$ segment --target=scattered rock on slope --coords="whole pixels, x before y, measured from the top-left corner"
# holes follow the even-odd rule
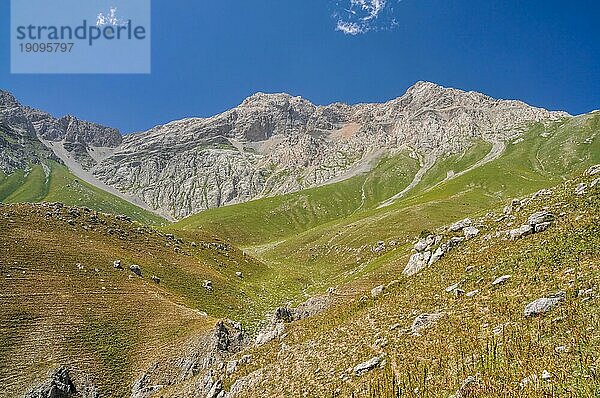
[[[578,195],[582,195],[586,194],[587,186],[587,184],[585,183],[580,183],[576,186],[575,190],[575,194]]]
[[[384,285],[380,285],[372,289],[371,290],[371,294],[372,298],[375,298],[384,293],[385,287]]]
[[[525,224],[520,227],[509,231],[509,236],[511,240],[515,240],[531,234],[532,234],[534,230],[532,226],[528,224]]]
[[[463,233],[466,239],[470,239],[478,235],[480,231],[480,230],[475,227],[471,226],[469,226],[462,229]]]
[[[472,225],[472,221],[469,217],[464,219],[456,222],[449,227],[449,231],[453,232],[457,232],[463,229]]]
[[[525,317],[533,316],[544,313],[549,311],[558,305],[565,300],[566,293],[561,291],[555,294],[545,297],[537,299],[530,303],[525,307],[524,312]]]
[[[422,331],[430,327],[443,317],[444,313],[425,313],[420,315],[415,318],[411,327],[412,334],[418,335]]]
[[[511,275],[504,275],[499,277],[492,282],[492,285],[499,285],[504,283],[513,276]]]
[[[600,173],[600,164],[596,164],[598,165],[591,166],[586,172],[586,175],[591,176],[595,175],[596,174]]]
[[[441,240],[441,236],[428,235],[427,237],[419,239],[415,245],[414,246],[415,251],[420,252],[426,251],[430,251],[432,247],[433,246],[437,244]]]
[[[132,264],[134,265],[130,265],[129,270],[130,268],[130,271],[139,276],[142,276],[142,272],[140,266],[138,265]]]
[[[426,267],[431,256],[431,252],[420,252],[413,254],[410,258],[408,263],[404,269],[403,274],[407,276],[411,276],[417,273],[422,269]]]
[[[383,360],[383,356],[376,356],[365,362],[359,364],[354,367],[354,373],[357,375],[361,375],[373,369],[381,364]]]
[[[547,211],[541,211],[534,213],[529,217],[527,222],[530,226],[534,227],[535,225],[553,221],[555,220],[555,216],[551,213]]]

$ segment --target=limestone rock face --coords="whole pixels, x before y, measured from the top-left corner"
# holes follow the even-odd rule
[[[565,115],[531,107],[521,102],[496,100],[482,94],[444,88],[432,83],[418,82],[401,97],[383,104],[370,104],[317,106],[302,98],[283,94],[254,94],[234,109],[210,118],[190,118],[155,127],[148,131],[124,137],[123,142],[112,155],[103,160],[93,171],[96,177],[119,190],[139,197],[152,208],[178,219],[209,208],[247,201],[251,199],[290,192],[344,179],[359,170],[365,170],[376,159],[386,153],[408,150],[418,157],[433,156],[462,151],[475,139],[502,141],[519,134],[524,123],[552,119]]]
[[[78,120],[70,116],[56,119],[44,112],[22,107],[8,93],[0,92],[1,114],[7,125],[17,129],[43,149],[45,156],[57,156],[71,168],[85,170],[78,176],[93,184],[97,180],[128,197],[138,199],[150,209],[169,218],[179,219],[202,210],[298,190],[339,181],[368,170],[380,157],[405,151],[425,164],[442,155],[461,152],[471,146],[474,140],[484,140],[496,144],[511,140],[520,134],[529,122],[559,119],[567,114],[532,107],[519,101],[497,100],[479,93],[447,88],[429,82],[417,82],[403,96],[385,103],[348,105],[339,103],[319,107],[305,99],[284,94],[254,94],[235,108],[210,118],[192,118],[176,121],[141,132],[122,137],[117,130]],[[3,156],[0,168],[11,171],[24,165],[15,154],[7,162]],[[7,146],[0,134],[0,150]]]
[[[48,159],[54,159],[53,153],[43,145],[37,138],[35,129],[25,113],[24,109],[12,95],[5,91],[0,90],[0,170],[6,174],[10,174],[15,171],[21,169],[26,169],[30,163],[38,164],[42,161]]]
[[[18,169],[25,169],[29,163],[38,164],[44,160],[49,159],[60,161],[55,152],[62,153],[87,170],[91,168],[106,151],[119,145],[122,139],[119,130],[80,120],[72,116],[67,116],[57,119],[47,113],[34,109],[22,106],[10,93],[0,90],[0,155],[0,170],[8,174]]]

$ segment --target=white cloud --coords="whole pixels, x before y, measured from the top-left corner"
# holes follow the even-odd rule
[[[123,19],[117,18],[117,8],[113,6],[109,9],[109,14],[99,13],[96,22],[96,26],[102,26],[109,25],[113,26],[122,25],[126,25],[127,21]]]
[[[343,32],[344,34],[353,35],[364,33],[362,27],[355,23],[349,22],[345,22],[341,20],[337,22],[336,30],[339,31]]]
[[[333,16],[336,20],[336,30],[348,35],[357,35],[372,31],[389,29],[396,26],[396,21],[393,15],[393,11],[391,3],[398,0],[336,0]]]

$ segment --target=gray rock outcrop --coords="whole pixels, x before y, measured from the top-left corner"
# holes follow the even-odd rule
[[[77,393],[75,386],[70,377],[68,369],[61,367],[52,372],[47,381],[26,394],[25,393],[25,398],[71,398]]]
[[[524,309],[524,313],[525,317],[529,317],[537,315],[542,314],[551,310],[557,306],[564,301],[566,296],[565,292],[558,292],[558,293],[545,297],[537,299],[530,303],[526,305]]]
[[[451,225],[448,229],[452,232],[457,232],[462,230],[467,227],[469,227],[472,225],[472,221],[469,217],[464,219],[456,222]]]
[[[418,335],[424,330],[432,326],[441,319],[444,315],[444,313],[425,313],[416,317],[413,322],[411,326],[411,330],[413,334]]]
[[[402,273],[407,276],[411,276],[417,273],[421,270],[427,266],[431,256],[431,252],[419,252],[413,254],[410,258],[408,263],[404,269]]]
[[[361,375],[375,368],[381,364],[383,360],[383,356],[377,356],[355,366],[353,370],[356,375]]]

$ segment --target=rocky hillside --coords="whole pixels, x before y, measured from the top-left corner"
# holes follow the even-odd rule
[[[451,396],[455,397],[520,396],[534,397],[557,396],[597,396],[600,391],[600,379],[596,372],[600,350],[597,333],[600,322],[598,307],[598,281],[600,277],[599,226],[600,164],[589,169],[583,177],[509,201],[506,206],[427,231],[408,240],[410,244],[382,242],[372,250],[380,257],[377,269],[338,289],[331,288],[321,313],[313,312],[307,321],[296,308],[282,307],[274,312],[271,326],[244,349],[230,356],[227,362],[186,381],[159,389],[167,396],[187,396],[192,391],[202,396],[243,397],[269,396],[396,397]],[[403,262],[389,261],[395,255]]]
[[[208,119],[185,119],[125,137],[122,145],[93,171],[96,176],[110,185],[138,196],[152,208],[178,219],[203,210],[271,195],[291,192],[343,179],[369,169],[382,154],[408,150],[428,168],[439,155],[464,151],[478,138],[491,142],[502,142],[517,137],[526,123],[553,120],[567,115],[531,107],[521,102],[496,100],[479,93],[444,88],[433,83],[419,82],[399,98],[383,104],[373,104],[316,106],[304,99],[284,94],[255,94],[234,109]]]
[[[103,155],[105,148],[113,148],[119,145],[122,139],[118,130],[83,121],[71,116],[65,116],[58,119],[45,112],[22,106],[10,93],[0,90],[0,124],[2,131],[0,138],[0,170],[7,174],[19,169],[24,169],[31,163],[38,164],[45,159],[61,159],[70,157],[85,169],[92,167]]]
[[[42,160],[55,158],[52,152],[47,148],[38,140],[34,127],[21,106],[12,95],[4,91],[0,91],[0,171],[6,174],[12,174],[15,170],[24,169],[31,163],[35,163],[39,164]]]
[[[108,206],[113,199],[75,178],[64,166],[45,158],[26,173],[0,174],[0,199],[7,185],[10,202],[62,201],[66,194],[72,207],[61,203],[0,205],[0,254],[0,397],[45,397],[52,393],[68,397],[155,397],[350,396],[359,397],[416,396],[500,396],[597,395],[597,318],[599,166],[600,160],[600,112],[566,118],[515,103],[518,112],[532,111],[521,126],[492,117],[493,111],[480,111],[476,120],[487,120],[484,133],[463,134],[464,144],[449,137],[441,146],[428,147],[420,134],[402,136],[412,144],[385,149],[366,159],[381,159],[316,187],[204,211],[160,229],[101,212],[128,213],[126,206]],[[203,129],[191,132],[189,140],[205,140],[201,154],[255,155],[257,163],[247,163],[247,171],[289,144],[294,136],[307,136],[318,146],[370,144],[367,137],[391,138],[391,132],[359,130],[336,139],[340,129],[307,118],[312,134],[296,126],[262,140],[255,130],[224,130],[214,138]],[[356,119],[336,119],[342,126],[385,105],[337,106]],[[122,156],[123,149],[138,139],[151,139],[157,130],[125,138],[117,150],[106,150],[104,161]],[[299,114],[313,115],[326,109],[281,95],[294,103]],[[419,86],[462,98],[479,96],[423,83]],[[162,138],[181,153],[194,150],[167,134]],[[139,153],[151,153],[168,163],[171,155],[150,146]],[[471,105],[496,103],[507,110],[511,103],[479,97]],[[432,131],[444,132],[454,110],[450,111]],[[88,176],[103,169],[105,163],[89,168]],[[244,102],[251,109],[262,94]],[[153,222],[147,215],[137,214],[139,222]],[[186,123],[208,123],[208,119],[193,119]],[[48,144],[35,130],[39,144]],[[277,174],[275,165],[264,176]],[[527,124],[538,116],[544,122]],[[378,125],[370,120],[360,126]]]

